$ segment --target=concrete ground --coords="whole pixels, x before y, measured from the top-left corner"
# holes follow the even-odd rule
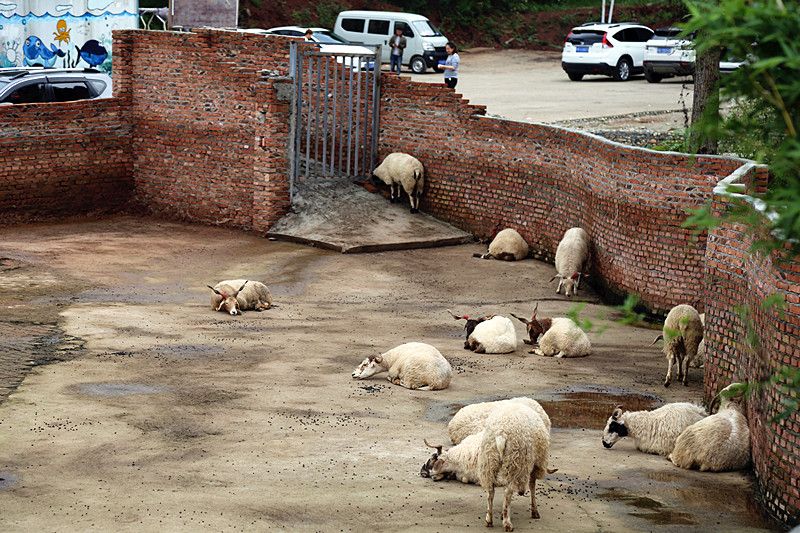
[[[662,401],[700,400],[702,373],[692,369],[688,387],[662,388],[665,360],[651,343],[655,329],[614,324],[615,312],[601,305],[589,287],[573,302],[554,295],[553,266],[532,260],[510,263],[471,258],[483,245],[469,244],[444,248],[347,255],[226,229],[121,216],[104,219],[0,228],[0,302],[4,335],[36,354],[59,352],[64,362],[34,368],[0,406],[0,530],[19,532],[61,531],[482,531],[486,499],[481,487],[421,478],[418,473],[429,452],[422,440],[446,443],[446,422],[459,406],[484,399],[522,395],[540,399],[554,421],[550,466],[559,470],[536,486],[541,520],[529,519],[527,497],[514,496],[511,517],[518,531],[762,531],[768,528],[755,501],[748,473],[702,473],[679,470],[662,457],[637,453],[627,438],[607,451],[599,442],[606,418],[615,404],[648,408]],[[462,326],[445,312],[529,314],[538,301],[540,316],[563,316],[578,301],[587,303],[580,315],[611,327],[603,333],[590,333],[595,352],[586,358],[566,360],[529,355],[522,342],[512,355],[481,355],[462,350]],[[412,340],[436,345],[452,364],[455,374],[448,390],[426,392],[403,389],[378,376],[367,381],[353,381],[349,373],[367,355]],[[208,283],[239,276],[266,282],[272,291],[277,307],[234,317],[210,310]],[[495,501],[495,528],[499,525],[500,496]]]

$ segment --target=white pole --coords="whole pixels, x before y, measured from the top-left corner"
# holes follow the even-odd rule
[[[601,23],[605,23],[605,22],[606,0],[602,0],[601,17]]]
[[[612,21],[612,17],[614,5],[614,0],[610,0],[610,4],[609,9],[608,18],[607,22],[610,24]]]

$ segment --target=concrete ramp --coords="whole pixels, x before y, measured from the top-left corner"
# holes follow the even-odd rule
[[[295,190],[293,212],[286,215],[267,233],[268,237],[313,245],[346,253],[357,253],[444,246],[473,242],[473,236],[424,213],[410,214],[408,202],[393,205],[381,195],[369,192],[363,187],[348,181],[306,181],[298,185]]]

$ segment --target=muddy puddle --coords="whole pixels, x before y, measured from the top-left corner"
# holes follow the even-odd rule
[[[540,392],[529,396],[539,402],[550,417],[553,429],[602,429],[611,413],[618,404],[630,410],[651,410],[665,403],[660,397],[635,391],[630,389],[587,386],[576,386],[569,388]],[[425,416],[426,420],[444,423],[448,423],[458,410],[467,405],[475,403],[507,399],[515,396],[498,395],[478,397],[461,402],[433,402]]]

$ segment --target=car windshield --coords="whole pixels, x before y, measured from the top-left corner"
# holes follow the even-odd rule
[[[434,26],[428,21],[424,20],[417,20],[412,22],[413,26],[417,31],[420,36],[425,37],[440,36],[441,34],[438,29]]]
[[[330,31],[315,31],[313,34],[314,39],[319,43],[338,44],[349,44],[349,41]]]

